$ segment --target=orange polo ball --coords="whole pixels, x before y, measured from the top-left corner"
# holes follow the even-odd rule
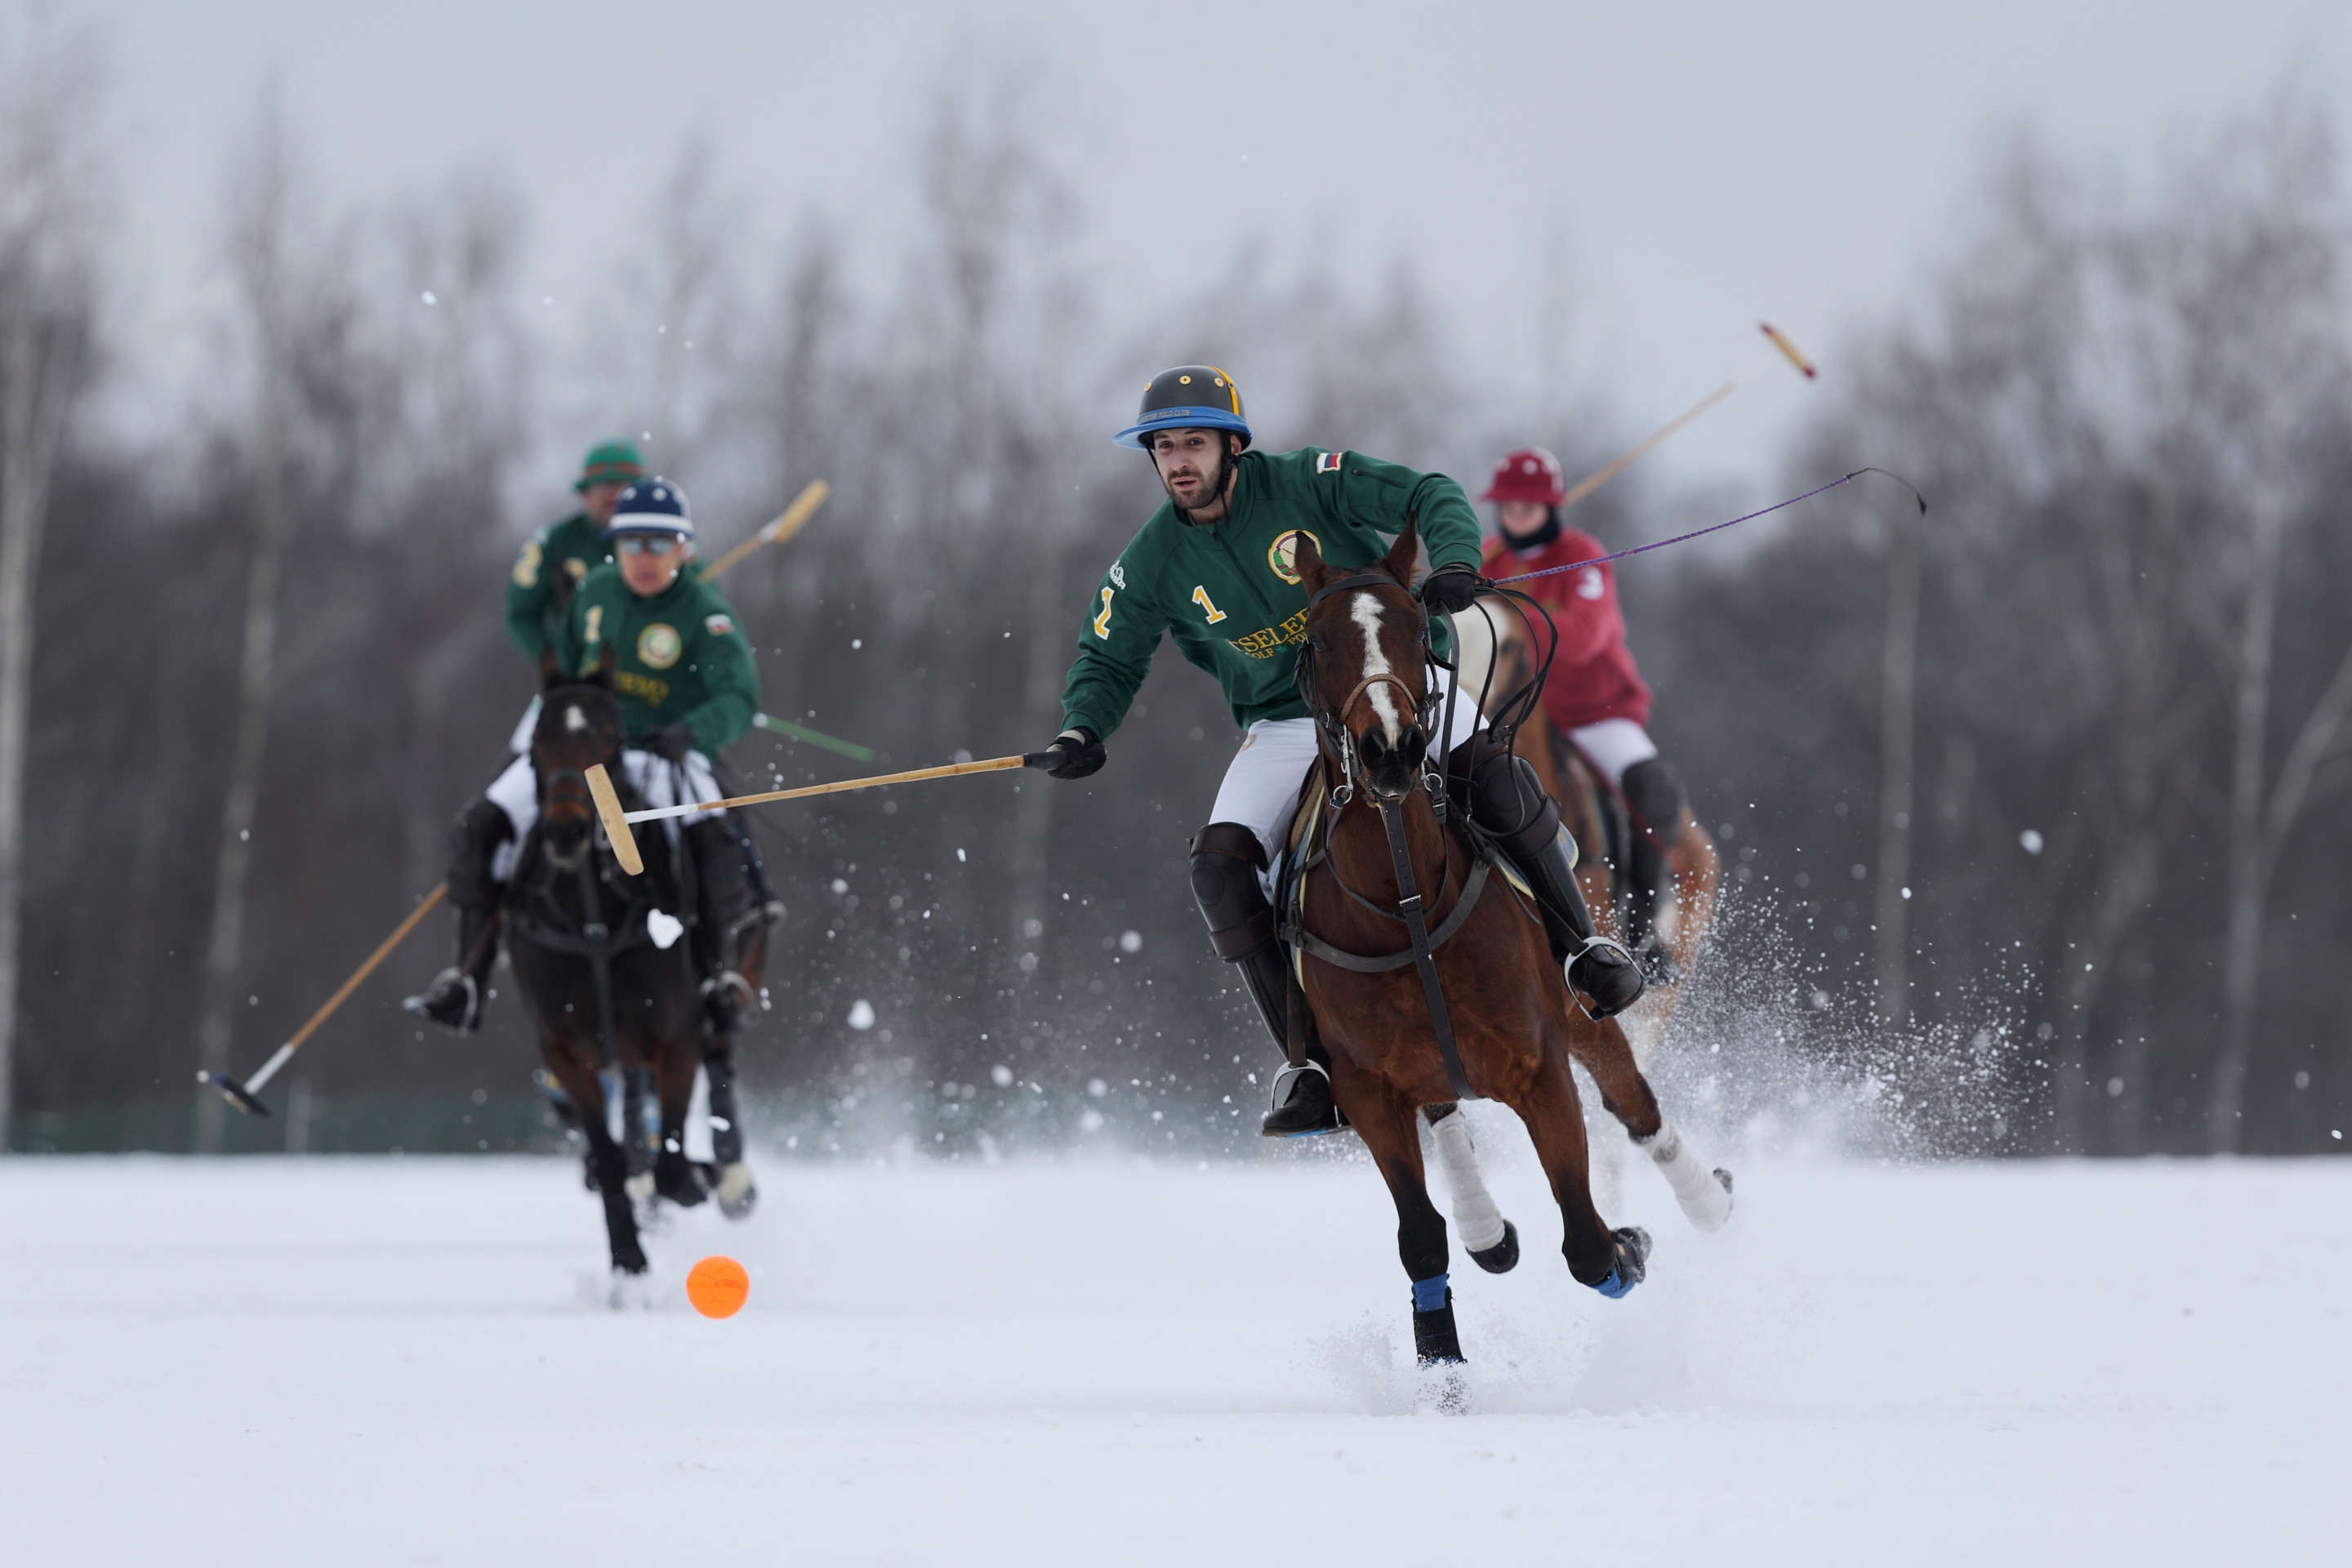
[[[744,1266],[730,1257],[716,1255],[703,1258],[693,1267],[687,1279],[687,1291],[690,1303],[703,1316],[717,1319],[730,1317],[741,1310],[747,1300],[750,1283]]]

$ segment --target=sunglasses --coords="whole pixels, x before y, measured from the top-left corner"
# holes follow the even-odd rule
[[[626,535],[616,542],[620,553],[626,555],[649,554],[657,557],[666,557],[683,547],[684,542],[678,535]]]

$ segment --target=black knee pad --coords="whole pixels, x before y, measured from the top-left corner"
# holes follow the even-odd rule
[[[1663,757],[1652,757],[1627,768],[1621,785],[1628,807],[1663,847],[1672,847],[1681,837],[1685,797],[1676,769]]]
[[[1257,872],[1265,866],[1265,852],[1255,833],[1242,825],[1218,822],[1202,828],[1191,842],[1190,872],[1194,895],[1220,958],[1236,961],[1276,941],[1274,911],[1258,883]]]
[[[512,826],[504,810],[484,795],[470,800],[457,816],[451,831],[451,868],[447,889],[452,901],[461,906],[481,907],[495,901],[499,892],[489,872],[498,845],[512,836]]]
[[[1542,853],[1557,837],[1561,819],[1559,806],[1545,792],[1531,763],[1482,734],[1476,742],[1468,778],[1467,805],[1472,820],[1517,861]]]

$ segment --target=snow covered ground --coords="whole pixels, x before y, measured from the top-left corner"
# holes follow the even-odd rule
[[[0,1552],[17,1563],[2296,1563],[2352,1560],[2342,1487],[2352,1455],[2352,1162],[1886,1167],[1791,1161],[1743,1165],[1732,1226],[1706,1237],[1684,1226],[1655,1173],[1629,1164],[1605,1213],[1656,1233],[1650,1282],[1615,1304],[1572,1284],[1558,1255],[1559,1219],[1511,1134],[1489,1176],[1526,1244],[1515,1275],[1454,1274],[1477,1409],[1465,1417],[1416,1412],[1391,1208],[1368,1166],[1294,1156],[1211,1166],[1111,1158],[869,1165],[766,1162],[762,1211],[742,1226],[698,1210],[659,1237],[651,1310],[599,1305],[602,1232],[571,1164],[540,1160],[52,1158],[0,1161]],[[720,1249],[752,1267],[751,1302],[734,1321],[704,1321],[683,1305],[685,1268]]]

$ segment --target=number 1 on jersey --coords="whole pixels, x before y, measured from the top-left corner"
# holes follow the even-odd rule
[[[1218,610],[1211,600],[1204,586],[1196,585],[1191,599],[1205,611],[1208,623],[1213,625],[1226,618],[1225,613]]]

